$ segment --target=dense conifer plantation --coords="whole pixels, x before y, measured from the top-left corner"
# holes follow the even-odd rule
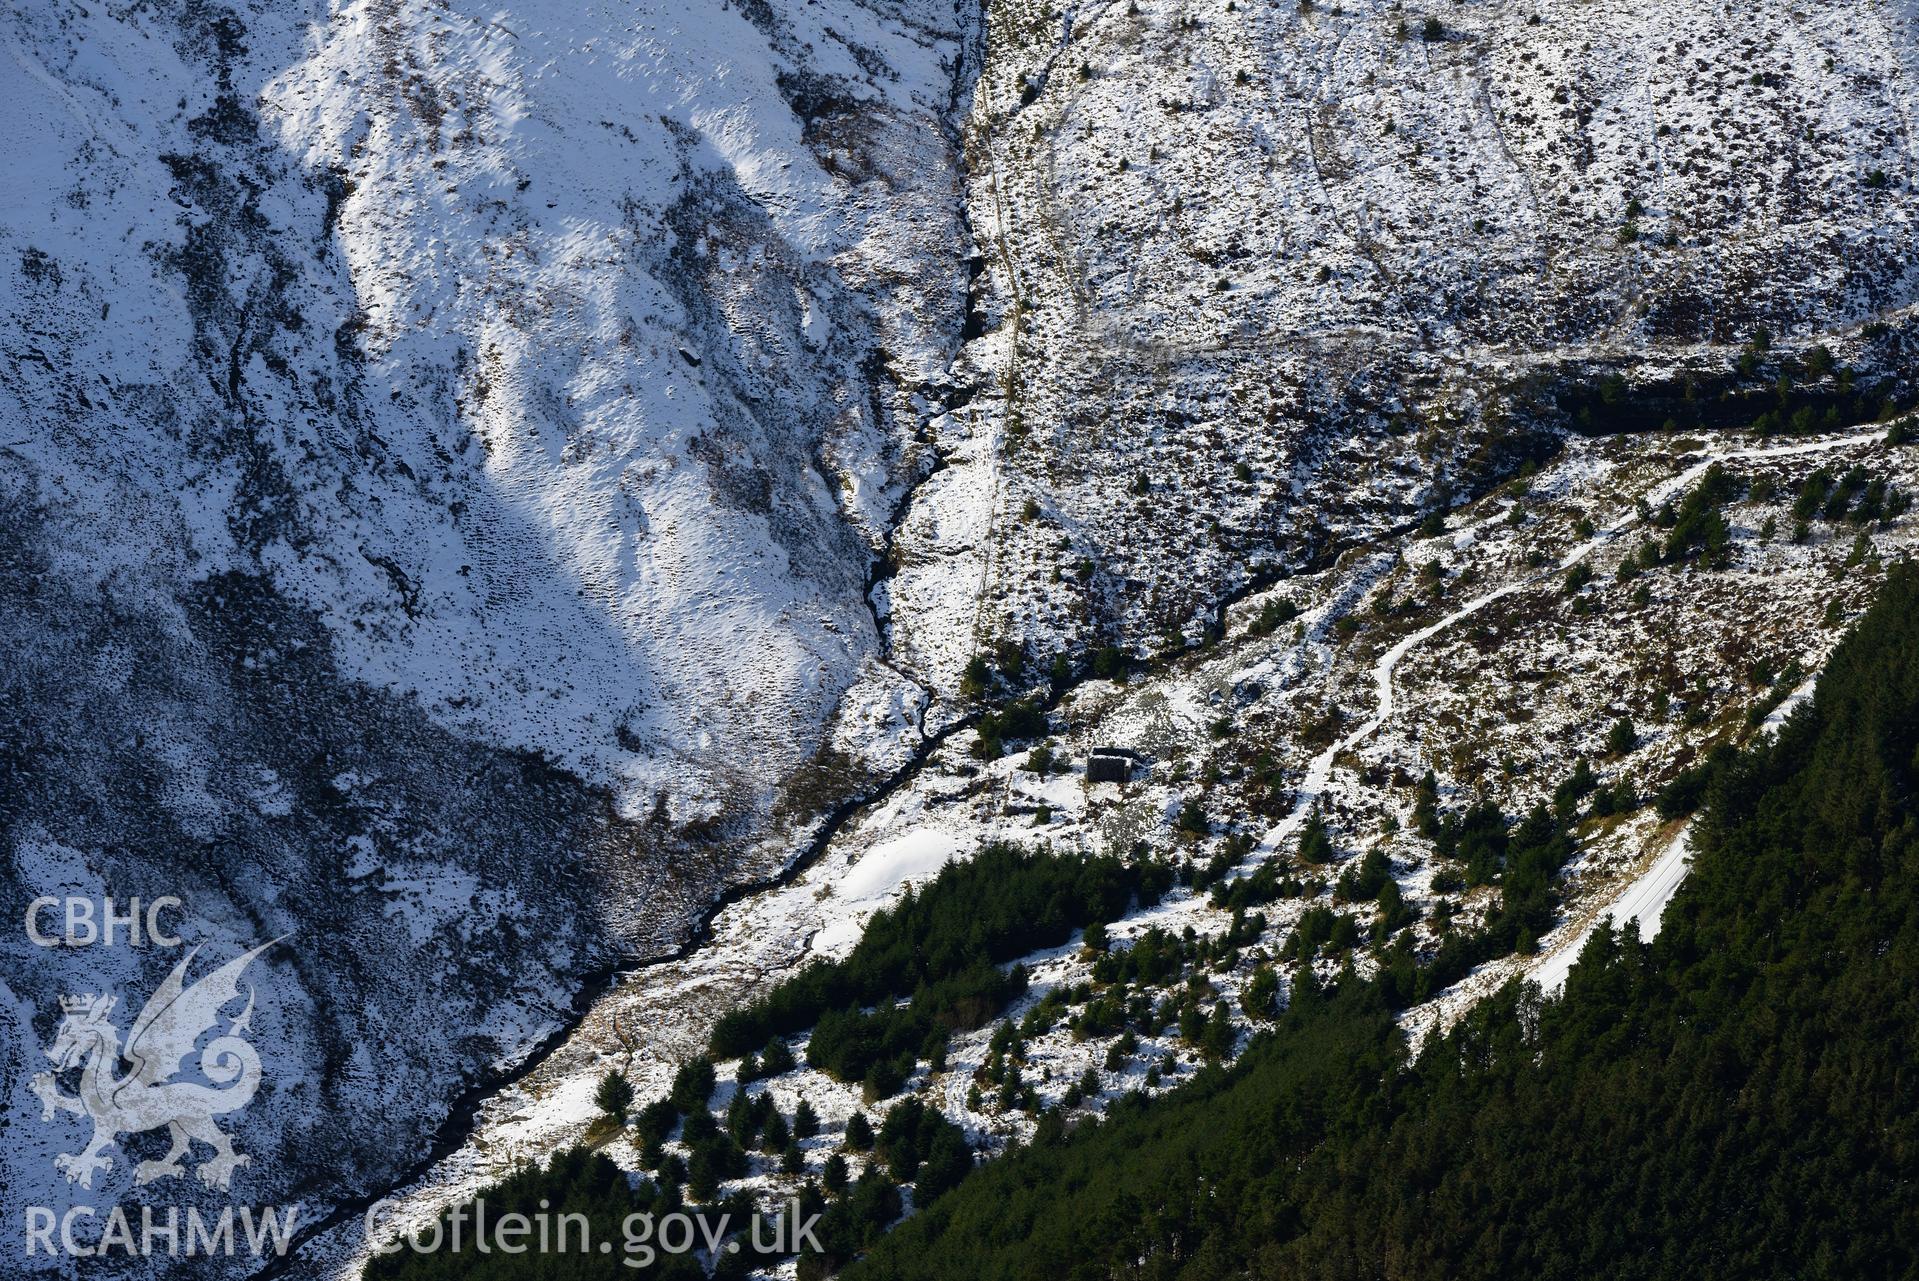
[[[1022,989],[1024,975],[1002,971],[1000,964],[1066,941],[1076,929],[1117,919],[1133,902],[1155,902],[1171,881],[1164,865],[1129,863],[1114,857],[1057,855],[994,843],[969,860],[949,864],[922,890],[910,889],[896,906],[874,913],[853,952],[841,961],[815,961],[760,999],[720,1018],[710,1042],[714,1058],[725,1059],[753,1052],[771,1038],[815,1027],[808,1060],[844,1080],[858,1080],[885,1060],[902,1059],[891,1074],[894,1089],[931,1038],[942,1041],[949,1030],[981,1026]],[[908,996],[911,1006],[896,1010],[892,1002]]]

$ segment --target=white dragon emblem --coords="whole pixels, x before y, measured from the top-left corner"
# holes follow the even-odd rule
[[[180,961],[138,1015],[122,1051],[118,1030],[108,1018],[119,998],[111,994],[62,997],[63,1019],[54,1042],[46,1051],[58,1071],[37,1073],[30,1086],[43,1105],[43,1122],[63,1111],[89,1116],[96,1126],[91,1140],[81,1152],[56,1156],[55,1165],[70,1181],[91,1189],[94,1172],[111,1170],[114,1161],[103,1153],[122,1135],[168,1127],[172,1147],[162,1160],[140,1162],[134,1171],[137,1186],[180,1175],[194,1139],[214,1149],[215,1155],[197,1166],[197,1175],[207,1186],[226,1190],[236,1169],[249,1163],[211,1118],[245,1107],[261,1082],[261,1063],[255,1048],[239,1034],[249,1030],[254,994],[249,984],[245,1009],[200,1053],[200,1074],[220,1088],[175,1079],[203,1034],[219,1025],[224,1007],[239,997],[239,978],[255,957],[281,940],[276,939],[238,957],[188,987],[184,978],[198,947]],[[78,1096],[62,1095],[56,1075],[81,1068]],[[123,1056],[131,1070],[115,1076]]]

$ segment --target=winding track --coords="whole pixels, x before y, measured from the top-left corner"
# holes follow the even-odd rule
[[[1374,736],[1397,710],[1392,676],[1398,664],[1415,648],[1502,598],[1558,576],[1641,523],[1636,511],[1617,516],[1553,566],[1472,599],[1444,617],[1395,643],[1374,662],[1375,708],[1368,720],[1311,761],[1290,814],[1266,832],[1248,860],[1253,865],[1276,854],[1283,843],[1294,836],[1326,791],[1337,758]],[[1476,974],[1529,978],[1548,991],[1558,991],[1596,922],[1603,918],[1636,925],[1645,939],[1656,934],[1665,908],[1683,880],[1690,863],[1690,826],[1676,834],[1659,854],[1602,901],[1588,906],[1577,928],[1519,968],[1493,961]],[[1876,442],[1884,437],[1878,427],[1786,445],[1711,452],[1646,493],[1646,506],[1655,508],[1693,486],[1715,464],[1824,453]],[[1442,1031],[1487,990],[1470,975],[1444,993],[1402,1014],[1401,1023],[1416,1044],[1433,1031]],[[1767,719],[1773,727],[1812,689],[1811,679]],[[1467,528],[1476,529],[1499,517],[1493,515]]]
[[[1255,863],[1276,853],[1283,842],[1295,834],[1327,788],[1336,759],[1375,735],[1397,710],[1392,676],[1398,664],[1415,648],[1499,600],[1561,575],[1641,522],[1636,512],[1629,512],[1607,523],[1553,566],[1476,597],[1435,622],[1407,636],[1382,653],[1372,669],[1376,693],[1375,710],[1363,724],[1310,761],[1291,812],[1265,833],[1251,857]],[[1689,489],[1715,464],[1827,452],[1880,440],[1884,433],[1876,429],[1870,432],[1854,432],[1791,445],[1708,453],[1690,467],[1654,487],[1646,496],[1647,505],[1654,508]],[[1468,528],[1475,529],[1499,517],[1493,515]]]

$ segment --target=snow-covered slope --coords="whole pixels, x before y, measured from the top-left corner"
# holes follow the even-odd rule
[[[423,602],[406,650],[380,645],[362,661],[382,682],[404,682],[491,736],[540,746],[647,799],[686,791],[688,812],[715,812],[716,783],[730,780],[748,805],[806,752],[850,685],[874,672],[875,635],[862,598],[868,564],[915,465],[898,396],[943,367],[958,310],[956,175],[938,122],[958,72],[954,16],[931,5],[842,14],[854,34],[839,35],[822,9],[537,6],[525,16],[360,4],[313,32],[311,54],[262,86],[265,129],[310,172],[338,174],[337,245],[359,309],[354,340],[425,452],[441,447],[473,504],[409,571]],[[500,670],[532,677],[516,689]]]
[[[952,116],[969,83],[974,14],[945,0],[719,4],[158,2],[12,5],[1,16],[0,215],[0,876],[11,919],[38,894],[183,896],[192,940],[227,954],[281,933],[260,1021],[283,1092],[249,1111],[241,1135],[257,1200],[295,1187],[322,1203],[416,1158],[464,1078],[557,1027],[585,976],[623,954],[661,950],[720,888],[783,862],[812,815],[866,771],[892,767],[914,745],[920,692],[888,668],[865,591],[898,503],[926,467],[913,395],[951,360],[964,316],[967,248]],[[68,990],[116,988],[136,1011],[173,956],[37,951],[13,928],[0,934],[4,1011],[5,1208],[72,1196],[49,1159],[78,1145],[77,1122],[41,1127],[27,1085]]]
[[[1799,351],[1822,341],[1873,377],[1900,371],[1919,281],[1913,123],[1919,42],[1910,5],[1479,0],[1421,8],[1387,0],[1099,0],[1057,8],[1037,0],[993,0],[985,65],[968,131],[973,222],[984,252],[983,329],[960,367],[979,394],[938,426],[955,462],[920,491],[899,541],[905,569],[891,592],[901,653],[948,680],[969,657],[1009,638],[1040,658],[1109,640],[1132,647],[1202,630],[1223,597],[1338,540],[1369,537],[1537,452],[1536,431],[1573,425],[1607,374],[1661,393],[1621,423],[1713,418],[1720,393],[1768,388],[1777,370],[1732,378],[1739,350],[1763,328],[1776,347]]]
[[[1109,643],[1135,652],[1193,642],[1252,586],[1315,565],[1356,604],[1379,584],[1325,553],[1368,541],[1385,576],[1384,532],[1479,494],[1570,426],[1740,423],[1771,403],[1851,424],[1913,391],[1915,37],[1911,4],[1465,2],[1427,13],[1385,3],[991,0],[586,0],[63,0],[0,12],[0,566],[0,882],[8,897],[177,893],[213,953],[292,934],[263,964],[260,1027],[277,1083],[242,1123],[253,1196],[331,1205],[407,1165],[476,1071],[519,1058],[569,1017],[568,999],[618,957],[666,950],[715,894],[784,864],[837,802],[902,765],[964,706],[961,670],[993,652],[1001,697]],[[65,989],[150,991],[172,958],[145,952],[49,953],[0,931],[0,1200],[73,1196],[50,1163],[79,1140],[66,1121],[38,1127],[28,1085]],[[1314,714],[1352,691],[1313,686],[1281,701]],[[1275,725],[1289,769],[1306,737]]]
[[[266,569],[281,592],[324,617],[350,674],[411,696],[442,724],[548,755],[617,790],[632,815],[665,794],[676,819],[716,812],[717,779],[757,793],[782,771],[736,769],[739,759],[789,766],[803,756],[878,648],[863,599],[868,562],[915,467],[903,392],[942,368],[959,321],[957,176],[939,123],[960,72],[956,16],[936,3],[845,12],[846,34],[816,5],[681,12],[678,6],[453,6],[371,3],[326,9],[17,12],[11,20],[9,256],[13,465],[70,479],[60,503],[101,577],[161,546],[198,576],[223,568]]]

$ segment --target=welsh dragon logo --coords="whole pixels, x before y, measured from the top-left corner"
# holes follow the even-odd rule
[[[175,1080],[205,1033],[218,1027],[225,1007],[239,999],[241,975],[255,958],[281,940],[276,939],[241,955],[187,987],[185,979],[197,947],[179,962],[135,1019],[123,1050],[118,1029],[109,1018],[119,998],[110,994],[62,997],[63,1020],[47,1054],[58,1070],[36,1074],[30,1086],[43,1105],[42,1121],[51,1121],[59,1111],[88,1116],[96,1129],[82,1152],[56,1156],[55,1165],[70,1181],[91,1189],[94,1173],[112,1169],[113,1159],[103,1154],[121,1136],[167,1127],[172,1147],[162,1159],[139,1162],[135,1169],[136,1186],[180,1175],[194,1140],[212,1148],[215,1155],[197,1165],[197,1176],[209,1187],[228,1189],[234,1171],[251,1160],[235,1148],[212,1118],[246,1107],[261,1082],[261,1063],[255,1048],[245,1039],[253,1009],[253,990],[248,985],[245,1009],[199,1053],[199,1071],[214,1086]],[[62,1095],[57,1077],[79,1067],[78,1096]],[[123,1058],[131,1069],[116,1076]]]

